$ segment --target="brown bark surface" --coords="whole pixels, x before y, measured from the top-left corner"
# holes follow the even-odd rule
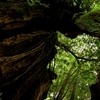
[[[53,59],[57,51],[56,50],[55,45],[57,41],[57,36],[56,32],[57,30],[61,32],[66,36],[71,38],[75,38],[78,34],[83,34],[84,30],[80,30],[75,24],[75,20],[71,20],[74,14],[83,11],[80,9],[80,4],[77,4],[77,6],[73,6],[73,2],[67,3],[68,2],[63,2],[63,0],[53,0],[55,1],[49,0],[41,0],[41,2],[49,4],[49,8],[45,8],[45,6],[38,6],[38,3],[35,7],[27,5],[26,1],[24,0],[14,0],[10,2],[6,2],[7,0],[1,1],[4,3],[0,3],[0,91],[2,94],[2,100],[44,100],[47,94],[47,92],[49,88],[52,83],[52,79],[56,78],[56,74],[54,72],[47,68],[48,63]]]
[[[52,83],[52,79],[54,79],[56,75],[55,75],[53,71],[50,71],[50,69],[47,69],[47,65],[54,57],[56,53],[55,42],[56,44],[57,39],[56,34],[55,32],[51,30],[51,31],[46,28],[45,27],[47,25],[47,21],[43,23],[46,24],[44,27],[39,21],[44,21],[45,17],[45,16],[42,10],[36,10],[32,8],[29,8],[28,16],[24,11],[20,13],[21,9],[20,7],[24,7],[25,6],[23,2],[19,2],[9,3],[3,3],[1,7],[0,8],[0,91],[2,94],[2,100],[44,100],[47,94],[47,92],[49,88]],[[19,8],[19,11],[15,11],[18,10]],[[26,11],[28,8],[26,9],[25,7]],[[43,26],[43,27],[39,27],[42,26]]]

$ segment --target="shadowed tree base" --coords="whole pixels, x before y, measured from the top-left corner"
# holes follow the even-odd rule
[[[55,41],[53,40],[54,36],[54,34],[53,32],[41,31],[37,31],[32,34],[18,34],[18,35],[7,38],[3,41],[0,44],[1,44],[0,57],[0,65],[1,72],[0,85],[0,89],[3,94],[2,95],[3,100],[23,100],[21,99],[28,100],[44,100],[45,97],[49,88],[52,83],[52,79],[54,79],[56,75],[49,69],[47,69],[47,65],[53,58],[56,53],[55,45]]]
[[[32,8],[27,8],[28,5],[25,4],[25,2],[21,2],[17,2],[3,3],[1,7],[0,8],[0,54],[0,91],[2,94],[1,96],[2,100],[44,100],[44,98],[46,98],[49,88],[52,83],[52,79],[56,78],[56,74],[54,72],[47,68],[48,63],[52,60],[57,52],[55,46],[57,39],[57,35],[52,29],[51,31],[47,29],[46,24],[47,26],[47,22],[43,24],[42,23],[44,22],[45,16],[42,10],[36,10]],[[26,13],[23,11],[27,9]],[[27,11],[29,12],[27,16]],[[41,21],[41,25],[40,23],[39,21]],[[25,9],[20,9],[23,8]]]

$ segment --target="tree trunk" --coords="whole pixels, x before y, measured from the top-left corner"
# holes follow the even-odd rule
[[[75,13],[82,12],[82,11],[79,4],[76,5],[78,6],[72,6],[73,4],[72,0],[69,5],[65,0],[46,0],[41,0],[41,3],[37,2],[34,6],[29,5],[26,1],[27,0],[11,0],[13,1],[7,0],[3,0],[0,4],[0,91],[2,95],[1,96],[2,100],[43,100],[46,96],[50,86],[52,83],[52,79],[56,78],[56,74],[54,72],[47,68],[48,63],[52,60],[57,52],[55,47],[57,40],[57,36],[56,31],[58,31],[62,32],[66,36],[71,38],[75,38],[78,34],[82,34],[85,30],[83,26],[81,30],[81,27],[82,23],[80,23],[79,19],[72,20],[72,18]],[[95,34],[93,33],[94,31],[91,33],[91,31],[87,30],[90,34],[90,35],[100,37],[100,34]],[[44,4],[49,4],[49,8],[48,6]]]
[[[24,7],[23,2],[18,2],[14,3],[10,2],[12,3],[3,3],[1,7],[0,8],[0,91],[2,95],[1,96],[2,100],[44,100],[44,98],[46,98],[47,93],[51,84],[52,84],[52,79],[56,78],[56,74],[52,71],[49,69],[47,69],[47,65],[54,57],[57,51],[56,52],[55,44],[57,40],[57,36],[55,32],[51,30],[51,31],[46,29],[39,21],[44,21],[45,17],[44,13],[40,10],[36,10],[32,8],[26,8],[29,10],[28,15],[19,7]],[[31,11],[33,10],[34,12]],[[48,22],[44,23],[45,24]]]

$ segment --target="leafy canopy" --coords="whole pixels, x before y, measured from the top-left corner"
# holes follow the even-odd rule
[[[59,45],[58,43],[56,49],[57,47],[58,52],[56,56],[50,64],[52,66],[49,68],[54,69],[54,70],[57,74],[58,75],[57,79],[53,81],[53,84],[48,94],[48,98],[45,100],[56,100],[60,94],[60,99],[67,100],[71,100],[72,96],[73,98],[73,100],[79,100],[86,99],[86,100],[90,98],[91,95],[89,90],[89,86],[97,81],[96,76],[97,72],[99,69],[100,64],[99,59],[100,56],[98,55],[100,51],[100,41],[98,38],[92,37],[88,35],[84,34],[79,36],[76,38],[71,40],[70,38],[66,38],[64,35],[59,32],[56,33],[58,33],[58,37]]]

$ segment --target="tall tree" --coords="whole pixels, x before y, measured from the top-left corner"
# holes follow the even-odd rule
[[[89,12],[91,8],[90,3],[91,5],[91,1],[88,5],[88,0],[84,1],[80,0],[26,0],[6,0],[1,2],[0,3],[0,56],[0,90],[2,94],[2,100],[23,100],[21,99],[28,100],[44,100],[47,94],[47,92],[49,88],[52,83],[52,79],[56,79],[56,74],[48,68],[47,67],[48,63],[52,60],[57,52],[56,48],[54,47],[59,44],[58,43],[56,31],[59,31],[63,33],[66,37],[75,38],[77,35],[82,34],[85,32],[90,35],[95,36],[100,38],[99,29],[99,12],[97,11]],[[87,14],[79,13],[81,12],[87,12]],[[97,16],[93,18],[94,15],[98,15]],[[93,25],[90,28],[89,25]]]

